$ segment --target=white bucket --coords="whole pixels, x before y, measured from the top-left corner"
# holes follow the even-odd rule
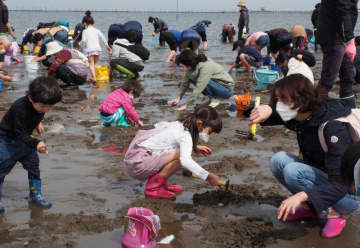
[[[37,62],[30,62],[36,57],[34,56],[24,56],[25,66],[27,71],[30,72],[36,72],[39,68],[39,63]]]

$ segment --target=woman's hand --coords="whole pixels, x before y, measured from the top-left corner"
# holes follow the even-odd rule
[[[212,150],[209,147],[205,146],[197,145],[196,150],[196,152],[200,153],[206,156],[208,156],[212,154]]]
[[[187,109],[187,105],[186,104],[180,107],[175,109],[175,110],[180,111],[186,110]]]
[[[180,101],[180,97],[177,98],[169,101],[168,100],[168,104],[171,105],[177,105]]]
[[[44,133],[44,128],[41,122],[40,122],[38,126],[37,125],[36,130],[40,136],[41,135]]]
[[[302,204],[300,203],[304,202],[308,200],[308,197],[306,193],[304,192],[300,192],[290,197],[283,201],[278,209],[278,217],[277,215],[278,220],[281,220],[286,221],[287,217],[288,217],[289,213],[295,214],[296,208],[297,208]]]
[[[40,154],[41,153],[48,155],[49,154],[46,146],[44,142],[40,141],[37,146],[37,150]]]
[[[207,180],[210,185],[213,186],[219,186],[219,177],[212,173],[209,173],[209,174],[206,180]]]
[[[250,116],[250,120],[249,125],[256,124],[258,124],[264,121],[270,117],[272,113],[273,110],[272,109],[269,105],[260,105],[252,110]]]

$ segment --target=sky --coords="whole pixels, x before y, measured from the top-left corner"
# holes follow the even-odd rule
[[[238,2],[237,0],[6,0],[5,2],[9,9],[36,9],[59,10],[84,10],[89,9],[94,11],[97,10],[115,10],[132,11],[136,10],[141,11],[176,11],[177,7],[177,1],[179,5],[179,11],[236,11],[237,9],[236,5]],[[250,10],[258,10],[262,7],[264,7],[268,10],[282,10],[305,11],[312,10],[317,0],[303,0],[299,1],[293,0],[247,0],[247,5]]]

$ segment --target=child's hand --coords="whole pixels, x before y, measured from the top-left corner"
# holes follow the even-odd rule
[[[112,50],[110,46],[107,46],[106,48],[109,54],[113,53],[112,52]]]
[[[44,132],[44,128],[41,122],[40,122],[36,129],[39,135],[42,135]]]
[[[137,122],[139,126],[143,127],[144,125],[142,121],[141,120],[137,120],[139,121]]]
[[[209,174],[206,180],[207,180],[210,185],[213,186],[219,186],[219,177],[212,173],[209,173]]]
[[[205,146],[197,145],[197,149],[196,147],[197,152],[198,152],[206,156],[211,155],[212,153],[212,151],[209,147]]]
[[[38,143],[37,147],[37,151],[40,153],[46,154],[47,155],[49,154],[46,146],[44,142],[42,142],[42,141]]]

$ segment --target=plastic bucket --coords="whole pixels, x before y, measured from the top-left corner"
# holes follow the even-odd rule
[[[264,66],[269,65],[270,65],[272,59],[269,55],[269,57],[263,57],[263,64]]]
[[[98,87],[102,87],[108,84],[110,79],[109,76],[109,70],[110,70],[109,66],[102,65],[98,65],[96,69],[96,77],[97,85]]]
[[[279,73],[275,71],[266,69],[258,69],[254,70],[254,77],[257,82],[257,90],[266,90],[268,89],[268,85],[273,83],[277,80],[279,79]]]
[[[27,71],[30,72],[35,72],[39,69],[40,65],[38,62],[30,62],[36,57],[34,56],[24,56],[25,66]]]
[[[275,64],[270,64],[270,70],[271,70],[275,71],[280,72],[280,66],[279,66]]]

